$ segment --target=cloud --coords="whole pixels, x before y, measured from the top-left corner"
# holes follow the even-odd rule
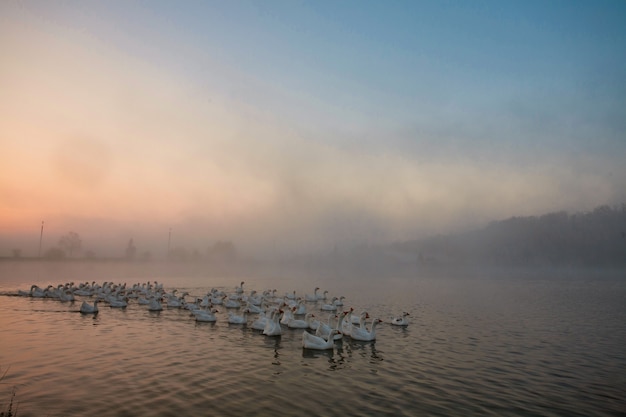
[[[370,118],[357,107],[345,109],[304,92],[285,91],[273,82],[261,80],[240,69],[231,69],[188,51],[190,62],[203,66],[200,78],[179,71],[176,65],[161,67],[147,59],[129,54],[102,39],[81,38],[55,27],[53,34],[14,28],[22,43],[7,49],[10,58],[3,69],[1,106],[6,122],[0,125],[0,139],[2,146],[0,182],[2,223],[38,224],[44,218],[60,231],[75,230],[87,239],[126,243],[130,235],[161,248],[165,231],[173,228],[177,242],[201,247],[216,239],[233,239],[241,246],[260,248],[274,245],[289,249],[330,246],[334,242],[383,242],[476,227],[512,215],[531,215],[553,210],[590,209],[600,204],[623,202],[626,177],[623,166],[624,147],[615,145],[612,154],[583,140],[570,141],[567,135],[577,127],[561,128],[572,119],[560,112],[558,102],[534,103],[531,96],[505,101],[501,95],[470,110],[453,100],[430,107],[423,102],[415,103],[416,116],[408,121],[406,108],[401,119],[379,102],[365,107],[380,110],[380,115]]]

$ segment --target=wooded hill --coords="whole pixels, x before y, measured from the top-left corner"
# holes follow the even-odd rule
[[[619,207],[600,206],[590,212],[570,214],[564,211],[551,213],[540,216],[514,217],[505,220],[492,222],[485,228],[461,234],[431,237],[392,245],[392,252],[412,257],[419,264],[467,264],[520,265],[626,266],[626,203]]]

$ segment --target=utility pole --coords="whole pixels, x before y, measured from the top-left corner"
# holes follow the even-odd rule
[[[168,260],[170,256],[170,252],[171,236],[171,228],[169,228],[168,240],[167,255]]]
[[[44,225],[44,221],[42,221],[41,226],[40,239],[39,243],[38,258],[42,257],[41,256],[42,239],[43,235]]]

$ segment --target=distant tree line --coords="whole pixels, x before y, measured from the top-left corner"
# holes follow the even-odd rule
[[[324,265],[328,266],[349,265],[370,271],[396,266],[419,265],[462,265],[467,264],[490,265],[527,265],[626,266],[626,203],[616,207],[600,206],[589,212],[579,212],[572,214],[562,211],[537,216],[515,217],[493,222],[481,229],[459,234],[443,235],[385,245],[359,245],[349,248],[335,246],[331,252],[294,256],[278,261],[303,266]],[[204,251],[188,250],[181,246],[173,247],[166,256],[168,260],[181,262],[192,262],[231,263],[239,260],[237,248],[231,241],[221,240],[209,245]],[[60,238],[56,246],[46,251],[42,257],[49,259],[75,258],[82,252],[83,258],[96,259],[96,254],[89,250],[83,251],[82,239],[76,232],[70,232]],[[132,237],[118,259],[149,261],[152,257],[150,251],[139,254]],[[18,247],[12,250],[13,258],[23,258],[23,253]]]
[[[236,261],[238,259],[237,250],[234,244],[230,241],[225,241],[221,240],[208,247],[205,254],[203,254],[196,249],[190,251],[180,245],[170,250],[168,257],[170,260],[177,261],[196,261],[223,262],[227,263]]]
[[[48,259],[58,260],[65,259],[67,256],[72,257],[79,253],[82,249],[82,240],[79,235],[79,234],[73,231],[71,231],[60,238],[58,242],[56,247],[52,247],[45,252],[43,256]]]
[[[458,263],[475,263],[517,265],[626,265],[626,203],[619,207],[600,206],[590,212],[569,214],[564,211],[554,212],[540,216],[514,217],[505,220],[492,222],[485,228],[462,234],[432,237],[393,245],[393,251],[414,254],[419,264]]]
[[[203,253],[196,249],[188,250],[182,246],[176,246],[167,253],[167,259],[172,261],[183,262],[190,262],[205,261],[221,263],[230,263],[238,260],[238,255],[236,247],[231,241],[220,240],[207,247],[206,251]],[[49,248],[42,255],[43,259],[54,260],[76,259],[81,256],[85,259],[93,260],[98,258],[92,250],[83,250],[83,241],[78,233],[71,231],[61,237],[55,246]],[[144,251],[140,255],[132,237],[128,242],[123,252],[120,257],[106,258],[109,259],[123,259],[127,261],[148,261],[152,259],[152,254],[148,251]],[[22,249],[15,248],[11,250],[13,259],[19,259],[23,257]]]

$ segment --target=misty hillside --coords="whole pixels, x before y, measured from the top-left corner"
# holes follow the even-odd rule
[[[513,217],[505,220],[492,222],[485,228],[461,234],[439,236],[394,244],[391,248],[393,252],[408,259],[412,257],[419,264],[471,264],[512,265],[538,265],[611,266],[626,265],[626,203],[619,207],[600,206],[590,212],[570,214],[564,211],[551,213],[539,216]]]

